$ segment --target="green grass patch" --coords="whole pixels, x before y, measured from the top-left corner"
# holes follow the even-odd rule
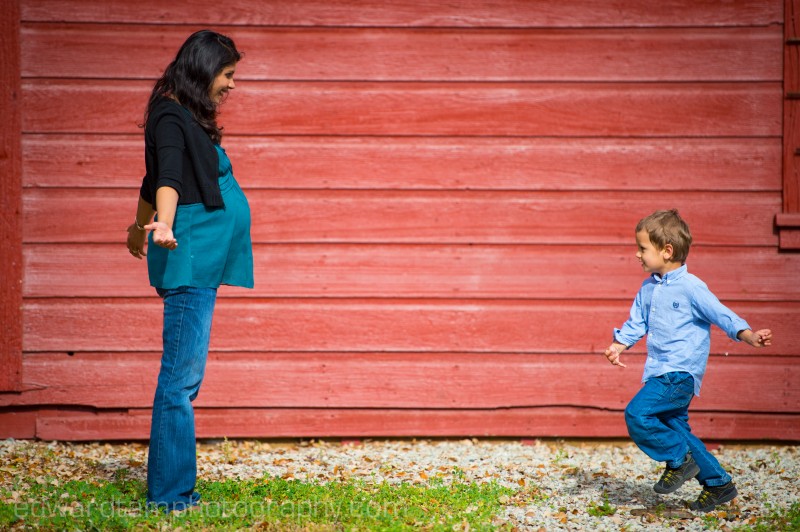
[[[800,531],[800,502],[796,501],[787,508],[772,508],[767,516],[759,517],[754,524],[735,528],[736,532],[779,532]]]
[[[607,493],[603,492],[603,499],[602,503],[590,503],[587,509],[587,513],[595,517],[601,517],[612,516],[617,512],[617,508],[611,505],[609,502]]]
[[[128,480],[120,474],[112,482],[58,481],[45,478],[17,480],[13,489],[0,492],[0,529],[73,530],[161,530],[165,527],[187,530],[219,529],[302,530],[399,530],[423,528],[434,530],[464,528],[489,530],[499,528],[497,517],[516,491],[495,483],[476,483],[459,480],[449,483],[438,479],[425,484],[396,484],[355,481],[320,483],[267,477],[253,480],[199,481],[197,488],[202,494],[202,505],[193,511],[166,514],[145,507],[146,484],[140,480]]]

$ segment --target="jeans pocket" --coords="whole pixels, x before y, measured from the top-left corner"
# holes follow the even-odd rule
[[[688,406],[692,399],[694,394],[694,379],[689,373],[674,373],[675,377],[671,379],[672,389],[670,393],[669,400],[674,406],[680,408]]]

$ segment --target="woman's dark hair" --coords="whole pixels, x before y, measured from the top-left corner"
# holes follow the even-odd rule
[[[227,36],[208,30],[201,30],[191,35],[180,48],[175,58],[167,67],[163,75],[155,84],[149,99],[144,118],[145,125],[154,106],[159,99],[166,96],[173,96],[186,108],[191,112],[195,119],[215,143],[220,141],[222,128],[218,127],[216,122],[217,106],[209,96],[209,90],[216,76],[227,66],[237,63],[242,55],[236,48],[234,42]]]

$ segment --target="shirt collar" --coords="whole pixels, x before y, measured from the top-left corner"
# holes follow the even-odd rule
[[[687,265],[685,264],[676,270],[667,273],[663,277],[656,273],[653,274],[653,278],[659,285],[664,283],[669,284],[682,277],[688,272]]]

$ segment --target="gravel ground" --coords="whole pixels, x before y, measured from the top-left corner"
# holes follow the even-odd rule
[[[601,442],[546,440],[469,440],[369,440],[348,442],[316,441],[291,442],[223,441],[202,442],[198,446],[199,477],[210,480],[277,476],[289,479],[320,481],[363,479],[370,482],[423,483],[436,477],[452,481],[456,475],[475,482],[495,481],[519,490],[519,496],[511,497],[497,523],[509,523],[521,530],[705,530],[709,521],[688,511],[683,501],[695,500],[701,488],[692,480],[670,496],[659,496],[652,491],[652,484],[659,478],[662,466],[650,460],[631,443],[623,441]],[[711,513],[719,529],[726,530],[754,523],[757,518],[768,515],[770,508],[787,507],[800,499],[800,447],[786,445],[721,445],[713,451],[734,478],[740,494],[733,503]],[[146,444],[78,444],[0,440],[0,486],[8,487],[16,474],[55,476],[60,479],[112,479],[117,470],[127,469],[130,477],[145,479]],[[592,516],[587,509],[606,503],[618,509],[612,516]]]

